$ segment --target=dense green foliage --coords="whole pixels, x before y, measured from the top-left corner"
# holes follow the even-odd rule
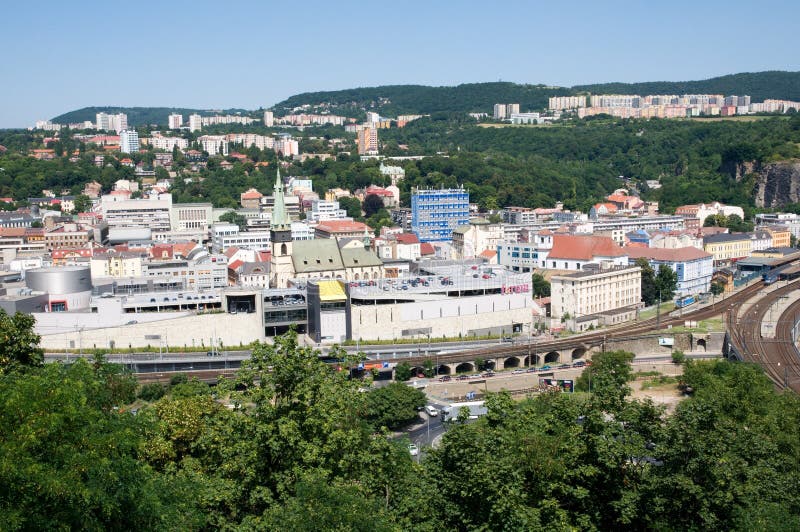
[[[332,112],[352,116],[356,116],[363,113],[362,109],[374,111],[386,116],[396,116],[400,114],[427,114],[439,112],[485,112],[491,114],[495,103],[519,103],[522,110],[547,108],[549,97],[570,94],[569,89],[558,87],[549,87],[542,85],[526,85],[507,82],[488,82],[436,87],[413,85],[399,85],[359,88],[336,91],[313,92],[296,95],[276,104],[273,108],[281,114],[285,114],[296,107],[329,103]]]
[[[369,392],[366,397],[367,419],[378,429],[385,427],[392,429],[396,429],[418,419],[418,410],[426,405],[426,396],[422,391],[398,382],[396,382]]]
[[[396,116],[400,114],[427,114],[443,112],[485,112],[491,114],[494,103],[520,103],[520,111],[539,110],[547,107],[549,97],[590,92],[594,94],[692,94],[705,93],[729,95],[750,95],[755,102],[770,98],[779,99],[800,100],[800,72],[769,71],[753,73],[742,73],[695,81],[681,82],[611,83],[576,86],[571,88],[498,82],[476,83],[447,87],[435,87],[415,85],[401,85],[357,88],[344,90],[301,93],[276,104],[273,108],[280,114],[289,113],[291,109],[305,105],[316,106],[324,103],[333,112],[351,116],[360,116],[364,109],[374,111],[386,116]]]
[[[100,106],[98,107],[87,107],[65,113],[51,119],[52,123],[67,124],[88,121],[95,122],[97,113],[103,112],[111,114],[123,113],[127,115],[129,126],[140,126],[154,124],[164,126],[168,125],[168,116],[173,113],[182,114],[186,123],[189,114],[199,114],[203,116],[210,116],[216,114],[232,114],[241,113],[248,116],[252,112],[241,109],[232,109],[221,111],[215,111],[184,108],[154,107],[126,107]]]
[[[401,129],[381,130],[387,154],[400,153],[399,144],[409,145],[409,152],[433,155],[421,160],[402,162],[407,177],[399,183],[402,200],[407,206],[411,187],[466,186],[472,200],[485,210],[511,205],[534,207],[552,206],[555,201],[564,201],[567,208],[587,210],[624,183],[618,176],[628,176],[646,199],[660,201],[661,211],[670,212],[680,204],[716,201],[743,206],[748,217],[753,211],[756,175],[745,173],[743,163],[752,161],[766,163],[800,156],[800,117],[777,117],[749,122],[678,120],[620,120],[602,119],[572,122],[560,126],[483,128],[454,114],[420,119]],[[0,160],[0,194],[20,200],[40,195],[43,188],[65,188],[77,194],[86,181],[97,180],[108,190],[116,179],[133,178],[133,170],[110,158],[105,168],[95,168],[90,150],[72,164],[62,157],[52,161],[40,161],[16,154],[38,144],[28,133],[0,132],[0,142],[10,149]],[[172,192],[176,202],[209,201],[218,207],[237,207],[239,194],[251,187],[268,193],[274,180],[274,152],[241,148],[254,162],[233,161],[233,169],[222,170],[218,156],[209,159],[208,168],[192,173],[187,162],[179,154],[175,166],[185,177],[175,180]],[[341,155],[337,159],[293,161],[284,174],[313,178],[315,191],[322,195],[329,189],[339,187],[353,190],[373,184],[388,186],[388,178],[380,174],[377,162]],[[662,188],[650,191],[644,182],[651,179],[660,180]],[[80,146],[66,139],[62,144],[65,154]],[[152,151],[133,155],[134,161],[153,159]],[[344,201],[344,208],[353,214],[361,207]],[[269,166],[254,166],[257,161],[267,162]],[[434,155],[438,151],[449,153],[449,157]],[[375,225],[386,217],[375,215]]]
[[[758,367],[721,361],[685,363],[684,382],[694,392],[670,416],[651,403],[629,400],[630,352],[598,353],[583,375],[591,378],[591,394],[547,393],[517,404],[507,394],[489,394],[487,416],[473,423],[455,421],[436,449],[428,449],[420,465],[413,462],[401,439],[393,439],[368,420],[390,412],[386,402],[421,403],[401,384],[362,394],[359,382],[321,362],[311,348],[299,347],[293,332],[270,345],[259,345],[234,379],[217,386],[216,399],[207,393],[174,393],[193,382],[177,378],[167,396],[149,386],[152,402],[131,415],[124,404],[132,399],[128,376],[99,358],[92,363],[22,365],[0,376],[0,485],[0,518],[4,529],[291,530],[486,530],[733,529],[750,530],[797,529],[800,525],[800,403],[795,393],[778,394]]]
[[[589,92],[596,94],[637,94],[641,95],[654,94],[711,94],[736,95],[750,95],[753,102],[758,102],[768,99],[775,99],[800,100],[800,72],[776,71],[765,71],[763,72],[732,74],[698,81],[670,82],[616,83],[607,83],[575,86],[572,90]]]

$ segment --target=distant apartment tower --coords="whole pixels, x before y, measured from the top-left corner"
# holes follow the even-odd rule
[[[421,242],[442,241],[450,241],[453,231],[456,227],[469,224],[469,192],[460,187],[456,189],[432,189],[428,190],[416,189],[412,190],[411,205],[411,229],[417,236]]]
[[[127,129],[120,131],[120,153],[137,153],[139,150],[139,139],[137,131],[132,129],[130,130]]]
[[[123,113],[115,114],[109,114],[102,112],[96,114],[96,122],[95,126],[97,130],[114,131],[119,132],[128,128],[128,124],[127,115]]]
[[[200,114],[193,114],[189,116],[189,130],[192,132],[196,131],[200,131],[202,126],[202,120]]]
[[[168,119],[168,123],[169,129],[180,129],[183,124],[183,118],[181,114],[176,114],[174,113],[169,115]]]
[[[495,104],[493,112],[493,118],[497,120],[501,120],[506,118],[507,114],[507,109],[505,104]]]
[[[566,110],[586,107],[586,96],[563,96],[561,97],[550,97],[548,107],[551,110]]]
[[[357,133],[358,155],[378,155],[378,132],[376,128],[372,127],[365,127]]]
[[[265,126],[268,127],[273,127],[274,125],[274,115],[272,111],[266,111],[264,112],[263,121]]]

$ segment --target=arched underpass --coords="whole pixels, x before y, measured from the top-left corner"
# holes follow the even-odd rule
[[[536,366],[540,364],[541,358],[539,355],[531,355],[524,358],[524,365],[527,366]]]
[[[560,355],[557,351],[551,351],[545,355],[545,360],[544,358],[545,363],[556,363],[559,361]]]
[[[503,368],[516,368],[520,367],[520,359],[516,357],[509,357],[504,360]]]
[[[698,351],[703,351],[704,353],[707,349],[707,343],[705,339],[699,339],[697,342],[696,347]]]
[[[468,362],[464,362],[459,364],[458,364],[455,369],[456,374],[457,373],[464,373],[473,372],[474,370],[474,366],[472,363]]]
[[[447,365],[441,365],[437,367],[437,375],[450,375],[451,373],[451,368]]]
[[[587,351],[585,348],[581,347],[574,349],[571,356],[573,361],[578,359],[583,358]]]
[[[411,373],[413,377],[419,377],[424,374],[424,368],[420,366],[415,366],[411,368]]]

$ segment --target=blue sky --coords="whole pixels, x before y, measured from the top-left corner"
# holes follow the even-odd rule
[[[6,2],[0,10],[0,127],[25,127],[67,111],[93,105],[168,106],[199,108],[264,108],[298,92],[405,83],[441,85],[497,80],[565,85],[612,81],[691,80],[744,71],[800,70],[796,43],[800,6],[796,0],[766,0],[758,2],[704,0],[660,2],[639,1],[537,1],[406,0],[396,1],[215,1],[68,2],[46,0],[35,2]]]

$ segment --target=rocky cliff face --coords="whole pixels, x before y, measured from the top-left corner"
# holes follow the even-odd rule
[[[737,170],[737,180],[747,173],[755,172],[757,177],[754,189],[756,207],[777,208],[792,203],[800,203],[800,161],[786,161],[761,165],[751,165],[749,169],[741,165],[741,174]]]

